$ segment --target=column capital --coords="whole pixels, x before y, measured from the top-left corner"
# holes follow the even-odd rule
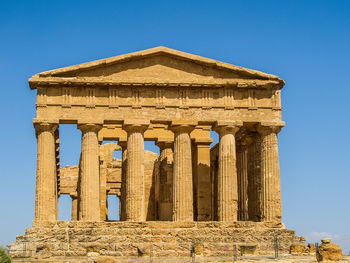
[[[102,124],[92,123],[78,123],[78,129],[79,129],[83,132],[87,132],[92,131],[97,132],[103,128]]]
[[[257,127],[257,129],[258,133],[262,135],[266,135],[272,133],[279,133],[281,129],[285,126],[285,123],[283,122],[261,122]]]
[[[78,193],[76,192],[72,192],[71,194],[70,192],[70,196],[73,200],[74,199],[78,198]]]
[[[237,147],[241,147],[245,149],[246,149],[246,147],[250,145],[253,141],[253,139],[251,135],[246,135],[242,137],[237,143]]]
[[[149,127],[150,123],[150,121],[148,120],[130,119],[126,120],[124,120],[123,127],[123,129],[127,131],[127,132],[131,131],[135,131],[144,132]]]
[[[56,131],[59,125],[58,126],[58,122],[56,123],[47,122],[33,121],[33,124],[37,134],[38,133],[45,131],[53,132],[52,133]]]
[[[203,146],[209,146],[213,141],[213,139],[211,138],[194,138],[194,143],[198,146],[202,145]]]
[[[183,120],[175,120],[177,121],[172,121],[171,126],[170,124],[170,129],[174,132],[176,132],[189,133],[193,131],[198,123],[197,121]]]
[[[217,121],[214,126],[213,129],[214,130],[220,134],[220,135],[228,133],[232,133],[235,134],[240,128],[243,124],[243,122],[241,121]]]
[[[163,149],[169,148],[173,148],[174,140],[173,138],[158,138],[155,144],[162,150]]]
[[[125,148],[126,150],[127,144],[127,137],[119,137],[118,144],[123,150]]]

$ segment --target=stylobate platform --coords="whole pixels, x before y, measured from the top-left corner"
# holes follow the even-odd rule
[[[283,224],[256,222],[236,222],[232,223],[216,222],[111,222],[99,222],[59,221],[55,223],[45,222],[34,224],[32,228],[26,229],[25,235],[17,237],[16,242],[11,245],[11,255],[15,262],[35,260],[55,259],[55,262],[68,262],[75,259],[86,260],[92,256],[106,255],[119,259],[126,259],[159,258],[189,258],[194,251],[197,258],[231,258],[235,253],[241,255],[270,255],[274,253],[276,236],[278,240],[278,249],[280,254],[288,254],[291,244],[299,243],[303,244],[305,239],[295,236],[295,231],[285,229]]]

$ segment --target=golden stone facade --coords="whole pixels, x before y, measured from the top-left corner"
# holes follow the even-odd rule
[[[204,257],[215,253],[213,237],[217,234],[227,238],[221,242],[232,248],[232,242],[239,242],[229,238],[231,230],[237,230],[241,246],[252,244],[251,229],[256,229],[255,245],[260,254],[269,248],[261,233],[265,231],[283,236],[283,245],[286,251],[293,242],[301,242],[292,231],[284,229],[281,219],[281,197],[277,134],[285,124],[281,119],[281,90],[285,82],[275,76],[162,47],[152,49],[36,74],[29,81],[31,89],[37,89],[37,115],[34,121],[38,143],[36,202],[35,218],[31,235],[43,231],[52,238],[51,227],[80,229],[95,228],[101,236],[104,228],[119,231],[124,228],[147,228],[151,233],[162,228],[175,232],[181,229],[190,229],[195,235],[184,235],[189,241],[199,235],[204,245]],[[80,163],[77,167],[59,168],[59,125],[76,124],[82,134]],[[57,222],[57,199],[62,194],[69,194],[72,198],[72,222]],[[120,220],[128,222],[108,222],[107,194],[114,194],[120,197]],[[21,239],[29,238],[29,234],[18,239],[11,249],[12,256],[19,258],[40,257],[40,252],[35,246],[30,249],[20,249]],[[49,256],[86,256],[89,251],[87,247],[83,251],[67,246],[66,251],[50,248]],[[132,248],[124,248],[124,252],[108,249],[96,249],[95,253],[125,257],[137,256]],[[144,150],[144,140],[154,141],[160,149],[160,156]],[[219,133],[219,143],[211,148],[210,130]],[[122,160],[112,158],[114,150],[122,150]],[[134,249],[133,242],[140,243],[134,235],[127,243]],[[203,237],[206,229],[212,229],[213,236]],[[175,247],[168,256],[180,257]],[[168,243],[160,233],[163,245]],[[224,251],[219,249],[218,254],[225,256]],[[101,144],[107,141],[118,141],[114,143]],[[108,242],[123,243],[113,239]],[[159,255],[166,250],[159,248]]]

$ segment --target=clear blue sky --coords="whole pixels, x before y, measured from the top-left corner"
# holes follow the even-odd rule
[[[1,87],[0,108],[1,112],[0,149],[1,176],[0,191],[1,208],[0,225],[0,244],[7,244],[14,241],[16,235],[24,233],[24,229],[31,226],[34,214],[36,154],[36,142],[32,121],[35,116],[36,91],[30,91],[27,80],[32,75],[39,72],[162,45],[179,50],[278,75],[287,82],[282,92],[283,116],[286,126],[280,133],[279,140],[283,211],[283,220],[287,228],[294,229],[310,241],[316,241],[325,236],[330,236],[340,243],[347,254],[350,249],[350,171],[349,133],[350,127],[349,107],[350,87],[350,1],[203,1],[0,1],[0,79]],[[77,165],[80,149],[80,132],[74,127],[65,127],[61,129],[62,147],[61,165]],[[68,218],[68,198],[60,201],[60,218]],[[145,148],[153,148],[147,144]]]

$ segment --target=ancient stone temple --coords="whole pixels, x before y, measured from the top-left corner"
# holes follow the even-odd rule
[[[232,257],[233,253],[268,254],[274,250],[274,239],[278,237],[280,250],[286,253],[292,243],[303,242],[293,231],[285,229],[281,219],[281,200],[280,177],[277,135],[285,123],[281,121],[281,90],[285,81],[275,76],[162,47],[147,50],[40,73],[29,79],[30,88],[37,91],[36,116],[34,123],[38,145],[36,178],[35,215],[33,225],[11,245],[11,254],[15,261],[25,262],[31,259],[54,258],[58,261],[81,260],[100,255],[106,255],[124,259],[144,257],[165,258],[185,258],[194,253],[201,258]],[[60,168],[59,127],[66,124],[75,124],[81,132],[81,152],[79,165],[64,168]],[[58,221],[58,198],[64,194],[72,196],[72,221]],[[108,221],[108,195],[117,195],[120,201],[120,221]],[[144,140],[154,141],[160,150],[160,155],[144,150]],[[219,133],[219,142],[212,147],[211,130]],[[112,157],[115,150],[123,151],[121,160]]]

